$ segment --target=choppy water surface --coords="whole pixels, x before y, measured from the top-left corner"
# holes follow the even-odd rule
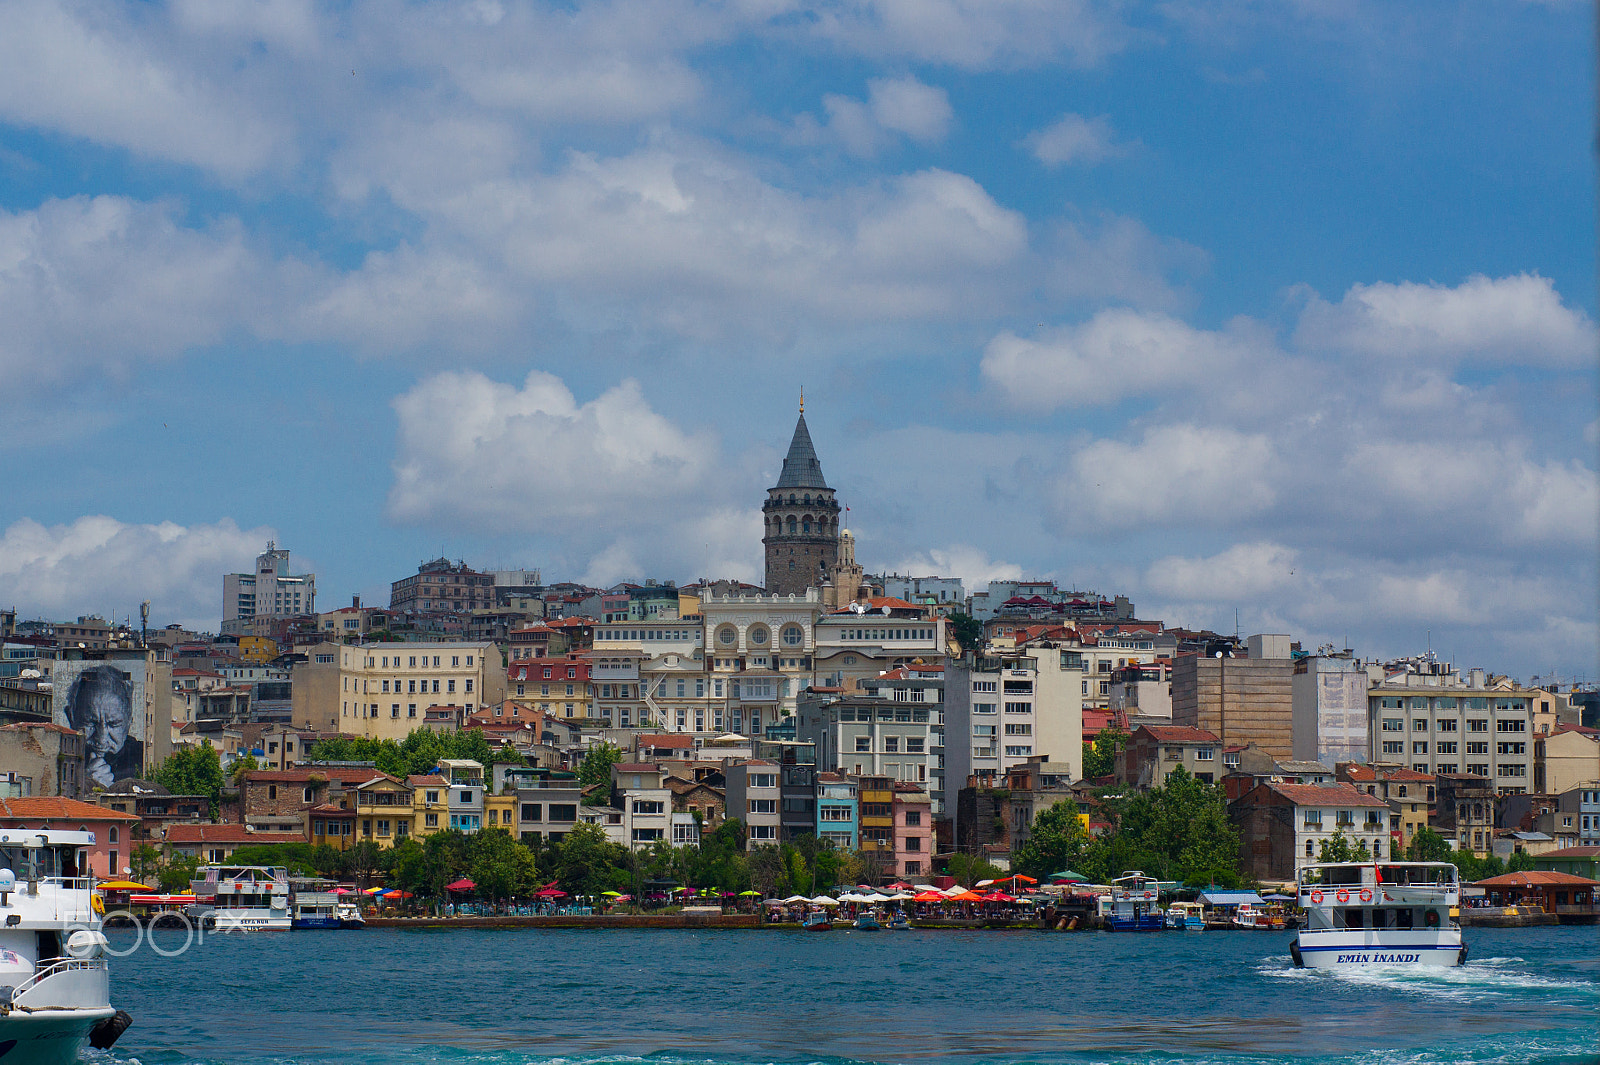
[[[952,932],[854,933],[636,931],[364,931],[215,936],[171,959],[144,948],[114,964],[114,998],[136,1021],[105,1065],[245,1065],[621,1065],[843,1065],[944,1060],[969,1065],[1086,1065],[1093,1062],[1254,1065],[1291,1059],[1326,1065],[1567,1064],[1600,1062],[1600,935],[1592,928],[1469,931],[1472,958],[1463,969],[1335,974],[1290,968],[1285,934],[1223,933],[1134,935]]]

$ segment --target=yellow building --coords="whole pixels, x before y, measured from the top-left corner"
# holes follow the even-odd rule
[[[413,789],[410,784],[384,774],[379,774],[356,789],[355,820],[355,838],[359,841],[373,840],[382,848],[388,848],[414,834]]]
[[[483,825],[484,829],[495,828],[502,829],[516,837],[517,799],[515,791],[502,794],[484,794],[484,820]]]
[[[279,656],[280,651],[276,641],[264,636],[244,635],[239,637],[238,650],[240,659],[247,662],[262,664],[271,662]]]
[[[425,723],[429,707],[459,707],[463,719],[485,706],[498,705],[506,696],[505,662],[499,648],[489,640],[454,643],[372,643],[356,646],[326,642],[306,649],[306,661],[295,665],[293,679],[293,722],[296,727],[400,741]]]
[[[419,839],[449,827],[448,780],[436,774],[408,776],[406,782],[412,789],[413,832]]]

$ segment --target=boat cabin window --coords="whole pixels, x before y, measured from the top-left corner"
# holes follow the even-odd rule
[[[1395,912],[1395,927],[1402,929],[1412,929],[1415,925],[1415,912],[1411,909],[1397,909]]]
[[[78,847],[62,845],[51,847],[29,848],[13,846],[0,847],[0,867],[11,869],[19,881],[25,881],[31,878],[74,877],[82,875],[77,859]]]
[[[1335,921],[1334,928],[1348,928],[1353,929],[1366,927],[1365,920],[1365,911],[1358,908],[1335,908],[1334,913]]]
[[[1362,882],[1362,868],[1358,866],[1350,866],[1346,867],[1334,867],[1321,870],[1323,877],[1323,883],[1331,885],[1356,885]]]

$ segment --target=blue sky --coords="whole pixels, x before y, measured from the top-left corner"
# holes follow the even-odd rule
[[[0,597],[29,617],[129,611],[150,597],[157,619],[215,625],[222,572],[244,566],[270,534],[317,570],[324,606],[368,595],[438,553],[575,579],[759,577],[759,498],[776,473],[801,387],[825,471],[848,503],[865,565],[963,576],[1045,576],[1135,598],[1143,615],[1196,626],[1275,631],[1384,657],[1435,647],[1459,662],[1523,676],[1596,679],[1597,420],[1592,7],[1578,2],[1385,3],[924,0],[418,4],[284,0],[86,4],[0,1],[0,360],[8,491],[0,513]]]

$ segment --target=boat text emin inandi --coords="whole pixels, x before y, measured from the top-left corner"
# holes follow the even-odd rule
[[[1295,965],[1313,968],[1340,968],[1377,965],[1406,966],[1458,966],[1465,963],[1467,950],[1451,911],[1460,903],[1457,867],[1448,863],[1401,862],[1312,864],[1302,868],[1299,880],[1299,902],[1309,918],[1290,947]]]

